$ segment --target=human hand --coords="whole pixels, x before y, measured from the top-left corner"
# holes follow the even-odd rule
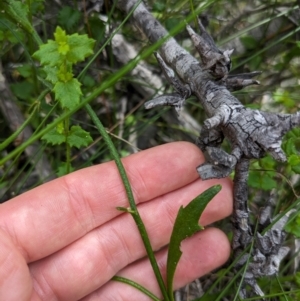
[[[115,207],[129,207],[128,202],[120,176],[114,162],[109,162],[78,171],[43,185],[0,205],[0,300],[12,301],[69,300],[93,301],[122,300],[150,300],[146,296],[128,285],[110,280],[115,274],[131,279],[146,287],[155,294],[159,296],[159,290],[148,260],[145,256],[145,250],[135,224],[130,214],[118,211]],[[176,142],[153,148],[124,158],[123,163],[128,175],[140,214],[145,224],[154,250],[157,250],[157,259],[163,275],[165,275],[167,247],[173,224],[180,205],[186,205],[196,196],[216,183],[220,183],[223,187],[221,191],[208,205],[200,220],[201,225],[206,225],[229,215],[232,209],[232,185],[228,179],[201,181],[195,168],[205,160],[197,146],[184,142]],[[219,229],[209,228],[182,242],[183,254],[176,271],[174,288],[178,288],[205,274],[221,265],[228,259],[230,248],[227,238]]]

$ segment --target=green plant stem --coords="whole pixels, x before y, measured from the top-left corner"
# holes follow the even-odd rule
[[[8,0],[7,1],[2,3],[4,9],[8,16],[12,19],[24,29],[28,34],[32,35],[32,37],[36,42],[39,46],[43,43],[41,39],[25,15],[23,15],[23,11],[20,12],[17,6],[14,1]]]
[[[243,66],[249,61],[263,53],[269,49],[275,46],[276,45],[281,43],[289,37],[293,35],[299,31],[300,30],[300,26],[295,29],[282,37],[276,41],[270,44],[266,47],[258,51],[253,55],[244,60],[238,64],[233,68],[231,69],[234,70],[238,68],[238,67]]]
[[[125,283],[135,288],[143,293],[150,298],[155,301],[161,301],[160,299],[142,286],[137,283],[126,278],[124,278],[119,276],[115,276],[111,279],[120,282]]]
[[[0,145],[0,151],[6,148],[9,144],[13,142],[25,128],[28,125],[35,114],[37,110],[38,106],[38,104],[36,104],[33,109],[30,115],[29,116],[19,128],[9,137],[3,142]]]
[[[70,117],[67,117],[64,121],[64,133],[65,137],[66,151],[66,174],[69,174],[71,167],[70,169],[71,153],[71,148],[69,143],[68,142],[68,137],[70,133],[70,128],[69,130],[70,122]]]
[[[79,81],[83,76],[92,63],[109,43],[110,43],[115,34],[119,31],[129,18],[132,14],[136,8],[142,1],[143,0],[139,0],[134,6],[127,16],[124,19],[121,23],[113,32],[110,36],[100,48],[93,56],[85,66],[83,70],[80,73],[77,78],[78,78]],[[114,4],[115,6],[115,3]]]
[[[284,293],[284,290],[280,281],[278,275],[275,275],[275,277],[280,288],[283,293]],[[284,294],[283,297],[285,300],[286,301],[288,301],[286,294]]]
[[[289,295],[294,294],[298,294],[300,293],[300,289],[297,290],[287,291],[287,292],[272,294],[266,295],[265,294],[263,298],[266,300],[270,300],[266,298],[274,298],[276,297]],[[257,300],[261,301],[262,299],[262,297],[261,296],[258,296],[254,297],[243,299],[243,301],[252,301]]]
[[[63,114],[45,128],[35,135],[31,137],[26,141],[10,153],[4,158],[0,160],[0,166],[24,150],[24,149],[35,141],[39,139],[58,124],[63,121],[66,117],[70,116],[87,104],[113,85],[120,79],[129,72],[142,60],[146,58],[150,55],[156,50],[169,38],[182,30],[185,25],[185,22],[182,22],[174,28],[169,34],[159,41],[151,45],[145,49],[142,53],[138,55],[127,64],[120,69],[117,73],[113,74],[97,88],[92,92],[87,97],[83,99],[81,103],[71,110]],[[190,15],[187,19],[187,21],[192,19],[193,15]],[[49,86],[45,83],[47,87]],[[198,11],[195,12],[198,13]]]
[[[186,19],[186,20],[181,22],[170,31],[165,37],[153,44],[148,47],[127,64],[120,69],[117,73],[113,74],[87,97],[83,99],[81,103],[79,104],[73,109],[68,112],[63,114],[50,124],[47,128],[42,130],[38,133],[30,138],[10,153],[4,158],[0,160],[0,166],[24,150],[28,146],[40,138],[44,135],[50,130],[54,128],[57,124],[61,122],[67,117],[72,115],[78,110],[87,104],[95,98],[113,85],[120,79],[130,71],[142,60],[146,58],[150,55],[162,45],[166,40],[175,35],[179,32],[185,27],[186,23],[190,21],[194,18],[194,14],[190,14]],[[208,1],[198,9],[195,10],[195,14],[198,14],[215,2],[212,0]],[[44,84],[48,87],[47,83]]]
[[[136,206],[130,183],[127,176],[126,171],[122,163],[118,153],[115,147],[105,129],[98,117],[93,110],[90,105],[86,104],[85,108],[101,135],[108,148],[111,155],[116,164],[123,182],[128,199],[130,205],[130,209],[134,212],[131,214],[137,226],[146,249],[147,255],[149,259],[157,280],[159,286],[165,301],[169,300],[168,294],[160,271],[153,251],[151,245],[145,226],[140,216]]]
[[[298,9],[298,5],[288,9],[285,11],[279,13],[275,16],[270,17],[265,19],[250,26],[244,29],[236,31],[238,32],[234,34],[220,41],[219,41],[218,45],[221,46],[236,38],[244,35],[253,29],[254,29],[275,19],[283,16],[288,14],[292,11]]]
[[[219,301],[222,300],[222,299],[225,295],[228,290],[235,282],[238,278],[242,272],[240,269],[232,278],[226,286],[226,287],[222,289],[222,291],[219,296],[215,299],[215,301]],[[197,301],[201,301],[201,297],[200,299],[194,300]]]

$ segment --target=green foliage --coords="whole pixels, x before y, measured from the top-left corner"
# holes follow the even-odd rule
[[[90,135],[87,131],[85,131],[79,126],[72,126],[71,128],[67,139],[68,143],[72,148],[73,146],[77,148],[85,147],[93,141]]]
[[[5,14],[0,12],[0,46],[4,47],[4,43],[7,42],[14,44],[24,40],[25,36],[22,30],[15,24],[9,20],[5,18]]]
[[[167,284],[169,295],[171,297],[173,293],[173,281],[176,268],[182,253],[180,249],[180,245],[183,240],[191,236],[197,232],[204,229],[201,225],[200,227],[198,223],[201,215],[207,205],[212,199],[221,189],[221,185],[215,185],[205,191],[200,195],[193,200],[184,208],[181,206],[177,215],[174,225],[170,241],[169,248],[167,263]]]
[[[10,85],[11,89],[14,94],[14,95],[23,100],[27,100],[31,98],[33,94],[34,90],[34,85],[35,84],[24,81],[13,84]]]
[[[295,99],[292,98],[289,91],[280,89],[277,89],[274,94],[273,97],[276,103],[281,104],[287,108],[289,109],[293,109],[295,107],[296,103]]]
[[[62,107],[71,109],[79,103],[80,97],[82,95],[80,87],[81,84],[73,76],[73,65],[81,61],[82,61],[93,53],[94,40],[87,37],[87,35],[79,35],[77,34],[67,35],[65,31],[58,26],[54,34],[55,40],[50,40],[45,44],[41,45],[39,50],[34,53],[32,56],[39,60],[44,67],[44,71],[46,72],[46,79],[50,81],[54,86],[53,91],[55,92],[57,100],[61,103]]]
[[[285,230],[290,233],[294,235],[299,239],[300,237],[300,213],[298,213],[294,219],[289,221],[287,225],[285,226]],[[300,281],[300,278],[299,279]]]
[[[28,5],[20,1],[14,0],[5,0],[0,3],[0,9],[4,10],[6,14],[6,16],[12,19],[13,20],[19,20],[19,22],[27,31],[31,32],[35,31],[34,30],[28,19],[28,15],[29,9]]]
[[[93,54],[94,40],[90,39],[87,35],[79,35],[76,33],[68,36],[62,28],[58,26],[54,33],[54,40],[48,40],[47,43],[40,46],[39,50],[34,53],[33,57],[39,60],[44,67],[46,78],[53,86],[52,90],[56,99],[64,110],[72,110],[79,104],[82,95],[81,84],[74,76],[73,71],[73,65],[84,60],[89,56]],[[66,120],[63,131],[57,128],[50,130],[47,134],[43,136],[44,140],[53,145],[58,145],[65,142],[68,146],[78,148],[86,146],[93,141],[89,133],[85,131],[79,126],[73,126],[69,129],[69,121]],[[65,170],[70,171],[71,169],[69,160],[67,161],[67,168],[60,168],[59,175]],[[66,148],[67,153],[66,157],[69,159],[69,147]]]
[[[41,138],[44,140],[53,145],[59,145],[66,142],[66,136],[64,133],[64,131],[63,124],[59,124],[56,128],[50,130]]]
[[[57,171],[56,173],[58,177],[59,175],[59,177],[67,174],[75,170],[72,166],[71,168],[67,162],[61,162],[58,168],[57,167]]]
[[[240,39],[243,44],[246,48],[247,50],[251,50],[256,49],[258,45],[257,46],[257,41],[254,37],[250,36],[243,36],[245,37],[241,37]]]
[[[248,182],[251,187],[268,191],[272,190],[272,189],[277,187],[277,181],[275,181],[272,174],[271,173],[267,173],[255,171],[253,172],[251,171],[249,175],[249,177]]]
[[[81,86],[77,79],[73,78],[69,79],[64,80],[66,81],[58,81],[55,85],[53,89],[54,93],[55,91],[56,99],[62,104],[60,105],[64,108],[72,109],[78,105],[80,100],[80,97],[82,94],[80,86]]]
[[[90,27],[92,35],[93,38],[98,42],[102,41],[104,37],[105,29],[105,24],[100,18],[92,16],[92,17],[89,18],[88,23]]]
[[[77,10],[69,6],[64,6],[59,12],[57,20],[59,25],[66,29],[68,32],[73,31],[78,24],[82,17],[82,14]]]
[[[84,60],[87,57],[93,54],[94,40],[90,39],[87,35],[79,35],[76,33],[71,35],[67,35],[65,31],[60,27],[58,26],[54,34],[55,40],[48,40],[47,43],[40,46],[40,50],[36,51],[33,56],[40,61],[42,65],[58,66],[67,62],[73,64],[77,63]]]
[[[282,147],[287,155],[288,159],[288,164],[292,171],[297,174],[300,174],[300,130],[299,128],[295,128],[288,133],[286,134]]]
[[[41,137],[43,150],[57,174],[61,176],[74,170],[115,158],[109,153],[106,142],[91,144],[92,138],[99,136],[88,114],[77,109],[82,102],[89,100],[104,126],[114,135],[115,155],[126,155],[132,152],[131,144],[141,149],[168,142],[181,140],[194,141],[199,131],[195,128],[188,130],[178,123],[178,119],[172,110],[145,111],[141,105],[150,96],[144,87],[154,92],[165,89],[165,85],[158,87],[138,76],[126,75],[110,42],[112,35],[104,29],[117,28],[124,20],[124,15],[108,2],[100,11],[91,10],[92,4],[87,2],[68,2],[68,6],[62,6],[56,1],[33,0],[29,1],[11,0],[0,0],[0,50],[3,72],[13,93],[17,98],[17,105],[35,134],[23,143],[24,149],[17,148],[17,140],[4,149],[0,158],[1,162],[11,162],[8,167],[2,163],[1,168],[0,193],[6,197],[19,194],[15,186],[24,191],[39,184],[36,178],[35,166],[31,166],[32,158],[27,158],[23,150]],[[299,111],[299,42],[295,32],[299,27],[290,21],[286,16],[293,18],[293,10],[290,1],[218,1],[173,1],[149,1],[149,7],[165,26],[172,31],[194,9],[201,7],[209,2],[214,4],[204,10],[205,15],[209,16],[209,30],[224,50],[228,47],[223,42],[234,43],[229,48],[235,48],[233,59],[234,73],[262,70],[262,74],[258,79],[262,85],[234,93],[248,107],[259,109],[263,108],[291,112]],[[252,197],[259,188],[266,194],[274,187],[278,195],[277,212],[284,210],[288,204],[293,202],[300,186],[295,174],[300,174],[300,131],[294,130],[286,135],[283,146],[288,158],[288,164],[277,163],[269,157],[253,162],[249,180],[252,205],[256,208],[256,201]],[[229,286],[228,281],[234,276],[229,272],[212,274],[218,284],[203,300],[232,300],[235,293],[234,285]],[[129,43],[133,43],[136,49],[142,49],[148,42],[127,22],[119,31]],[[273,278],[264,279],[264,292],[275,295],[270,300],[289,300],[293,297],[275,296],[281,289]],[[185,108],[192,118],[201,125],[205,117],[200,103],[189,103]],[[284,290],[288,291],[291,285],[300,285],[299,273],[293,278],[286,269],[278,274],[278,279],[285,285]],[[183,28],[176,38],[189,51],[194,54],[194,48],[187,43],[187,33]],[[299,217],[297,216],[287,226],[288,232],[299,237]],[[157,75],[162,74],[154,58],[149,56],[147,69]],[[1,142],[7,140],[9,124],[1,118]],[[124,119],[119,118],[121,98],[127,98],[126,108],[122,112]],[[93,48],[100,53],[88,65],[85,60],[93,54]],[[30,109],[34,102],[38,103],[36,112],[29,117]],[[283,18],[276,17],[279,11],[290,10]],[[30,57],[32,53],[41,64],[41,69]],[[219,224],[222,229],[229,229],[226,220]],[[175,253],[181,255],[179,238]],[[106,82],[114,72],[115,81]],[[244,7],[253,7],[245,16]],[[291,260],[287,257],[286,266],[292,265]],[[244,46],[242,51],[237,46],[240,42]],[[271,96],[269,101],[265,101],[264,95]],[[126,72],[133,67],[128,62]],[[289,182],[294,183],[292,192]],[[101,48],[105,42],[105,46],[103,54]],[[86,67],[83,74],[76,76]],[[90,150],[83,150],[87,145]]]
[[[269,171],[272,170],[276,171],[275,170],[276,163],[273,158],[269,157],[271,156],[266,156],[265,158],[261,159],[258,161],[252,163],[251,168],[249,173],[248,184],[249,186],[253,188],[262,190],[269,191],[278,186],[277,180],[275,178],[276,173],[274,172]]]

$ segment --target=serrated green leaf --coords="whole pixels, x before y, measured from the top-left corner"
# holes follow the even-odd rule
[[[249,176],[248,182],[251,187],[260,189],[268,191],[278,186],[277,183],[270,174],[271,173],[262,173],[255,171],[250,171]]]
[[[55,31],[54,34],[55,40],[57,43],[58,44],[62,43],[63,44],[67,44],[68,42],[68,38],[66,32],[59,26],[57,26]]]
[[[79,126],[72,126],[69,133],[67,140],[68,144],[72,147],[74,146],[78,148],[84,147],[90,144],[93,140],[88,132],[84,130]]]
[[[29,64],[24,64],[24,65],[17,67],[17,71],[19,72],[22,77],[26,78],[32,76],[33,70],[31,65]]]
[[[104,22],[96,16],[93,16],[89,18],[88,23],[90,26],[91,31],[92,33],[92,37],[98,41],[98,42],[102,40],[105,36],[105,26],[106,26]]]
[[[295,165],[291,166],[292,171],[296,173],[296,174],[300,174],[300,164]]]
[[[65,175],[75,170],[72,166],[67,166],[69,165],[65,162],[62,162],[59,166],[56,173],[58,177],[64,176]]]
[[[60,133],[55,129],[52,129],[44,135],[41,139],[46,141],[48,143],[54,145],[59,145],[65,142],[66,140],[66,138],[64,134]]]
[[[47,80],[53,84],[55,84],[58,80],[58,75],[57,77],[58,70],[56,66],[52,66],[46,65],[43,69],[46,73],[46,80]]]
[[[298,238],[300,238],[300,214],[298,214],[296,218],[292,219],[286,224],[285,229],[287,232],[291,233],[297,237]]]
[[[71,80],[72,80],[73,76],[72,69],[72,67],[69,62],[68,64],[60,66],[59,70],[57,74],[59,80],[63,82],[67,82]]]
[[[296,153],[295,143],[294,142],[295,138],[289,138],[284,144],[284,150],[287,155],[290,156]]]
[[[261,168],[266,169],[275,169],[276,163],[276,161],[269,155],[267,155],[267,156],[259,160],[259,166],[261,166]]]
[[[292,155],[288,157],[288,163],[292,166],[299,165],[300,163],[300,156],[296,155],[297,154],[292,154]]]
[[[58,16],[58,24],[59,24],[69,31],[73,29],[78,23],[80,20],[82,16],[82,15],[78,10],[72,9],[74,8],[67,6],[65,6],[59,11]]]
[[[57,100],[60,102],[62,107],[64,108],[73,109],[75,106],[79,104],[80,98],[82,94],[80,87],[81,85],[79,81],[74,78],[69,81],[65,82],[58,81],[55,85],[53,89],[54,92]]]
[[[191,236],[198,231],[204,229],[198,223],[201,215],[207,205],[210,201],[221,189],[221,185],[215,185],[205,191],[200,195],[194,199],[185,207],[180,208],[174,225],[170,241],[168,254],[167,265],[167,286],[170,296],[173,292],[173,280],[176,268],[182,253],[180,249],[180,245],[183,240]]]
[[[95,40],[91,39],[86,35],[79,35],[76,33],[68,37],[68,45],[70,46],[70,50],[67,55],[67,60],[72,63],[76,63],[80,61],[82,61],[87,57],[93,54],[93,49],[95,41]]]
[[[65,57],[70,50],[70,46],[68,42],[68,37],[66,33],[61,27],[57,26],[57,27],[54,34],[55,39],[55,43],[56,41],[58,47],[57,49],[59,54],[60,54]]]
[[[62,57],[60,53],[58,51],[58,43],[52,40],[48,40],[46,44],[41,45],[39,50],[38,50],[32,55],[35,59],[39,60],[42,65],[59,66],[62,64]]]
[[[29,101],[27,100],[33,95],[34,89],[34,84],[28,81],[21,81],[23,82],[18,82],[10,85],[12,91],[15,96],[21,99]]]

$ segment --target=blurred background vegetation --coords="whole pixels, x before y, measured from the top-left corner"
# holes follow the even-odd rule
[[[169,30],[182,23],[191,12],[200,11],[200,18],[220,47],[226,49],[234,48],[232,74],[259,70],[263,73],[257,78],[262,84],[233,93],[244,104],[255,109],[291,113],[299,111],[300,49],[300,1],[252,0],[203,1],[197,0],[180,0],[154,1],[150,0],[145,3],[158,20]],[[30,144],[24,150],[19,147],[63,113],[56,101],[53,93],[47,90],[44,72],[32,55],[39,48],[32,37],[2,9],[0,15],[0,157],[0,201],[4,202],[17,195],[65,173],[64,164],[66,160],[65,144],[52,145],[41,139]],[[89,103],[106,128],[121,156],[126,156],[134,152],[165,143],[182,140],[195,142],[205,116],[203,110],[194,97],[190,97],[179,119],[173,108],[161,108],[145,111],[143,103],[158,94],[171,91],[155,59],[152,54],[124,76],[120,75],[116,84],[110,86]],[[44,43],[49,39],[53,39],[53,33],[58,25],[68,33],[86,34],[95,41],[95,53],[110,39],[99,55],[76,65],[74,69],[75,77],[88,65],[80,78],[83,96],[87,96],[104,82],[113,74],[118,75],[119,70],[149,45],[147,40],[131,21],[127,21],[119,31],[115,31],[125,17],[110,0],[76,0],[72,1],[52,0],[26,0],[20,1],[28,19]],[[250,193],[250,206],[254,216],[258,214],[259,208],[269,197],[270,191],[275,191],[277,198],[274,215],[294,204],[298,205],[300,190],[300,129],[295,129],[286,135],[283,146],[288,156],[288,164],[279,164],[269,157],[253,162],[249,179]],[[276,279],[262,279],[260,284],[265,293],[273,295],[268,300],[300,300],[300,292],[285,296],[277,294],[300,288],[299,258],[300,238],[300,215],[296,215],[286,227],[289,232],[287,243],[292,251]],[[85,110],[79,108],[71,117],[71,125],[79,125],[91,135],[94,141],[85,147],[71,149],[71,158],[72,171],[111,159],[106,147]],[[198,296],[215,282],[223,272],[224,268],[176,293],[177,301]],[[233,300],[234,284],[230,289],[228,285],[232,276],[229,271],[201,300]],[[193,54],[197,55],[184,28],[175,36],[179,43]],[[25,121],[27,127],[10,143],[4,143]],[[228,220],[218,224],[231,235]],[[224,147],[230,149],[225,141]]]

